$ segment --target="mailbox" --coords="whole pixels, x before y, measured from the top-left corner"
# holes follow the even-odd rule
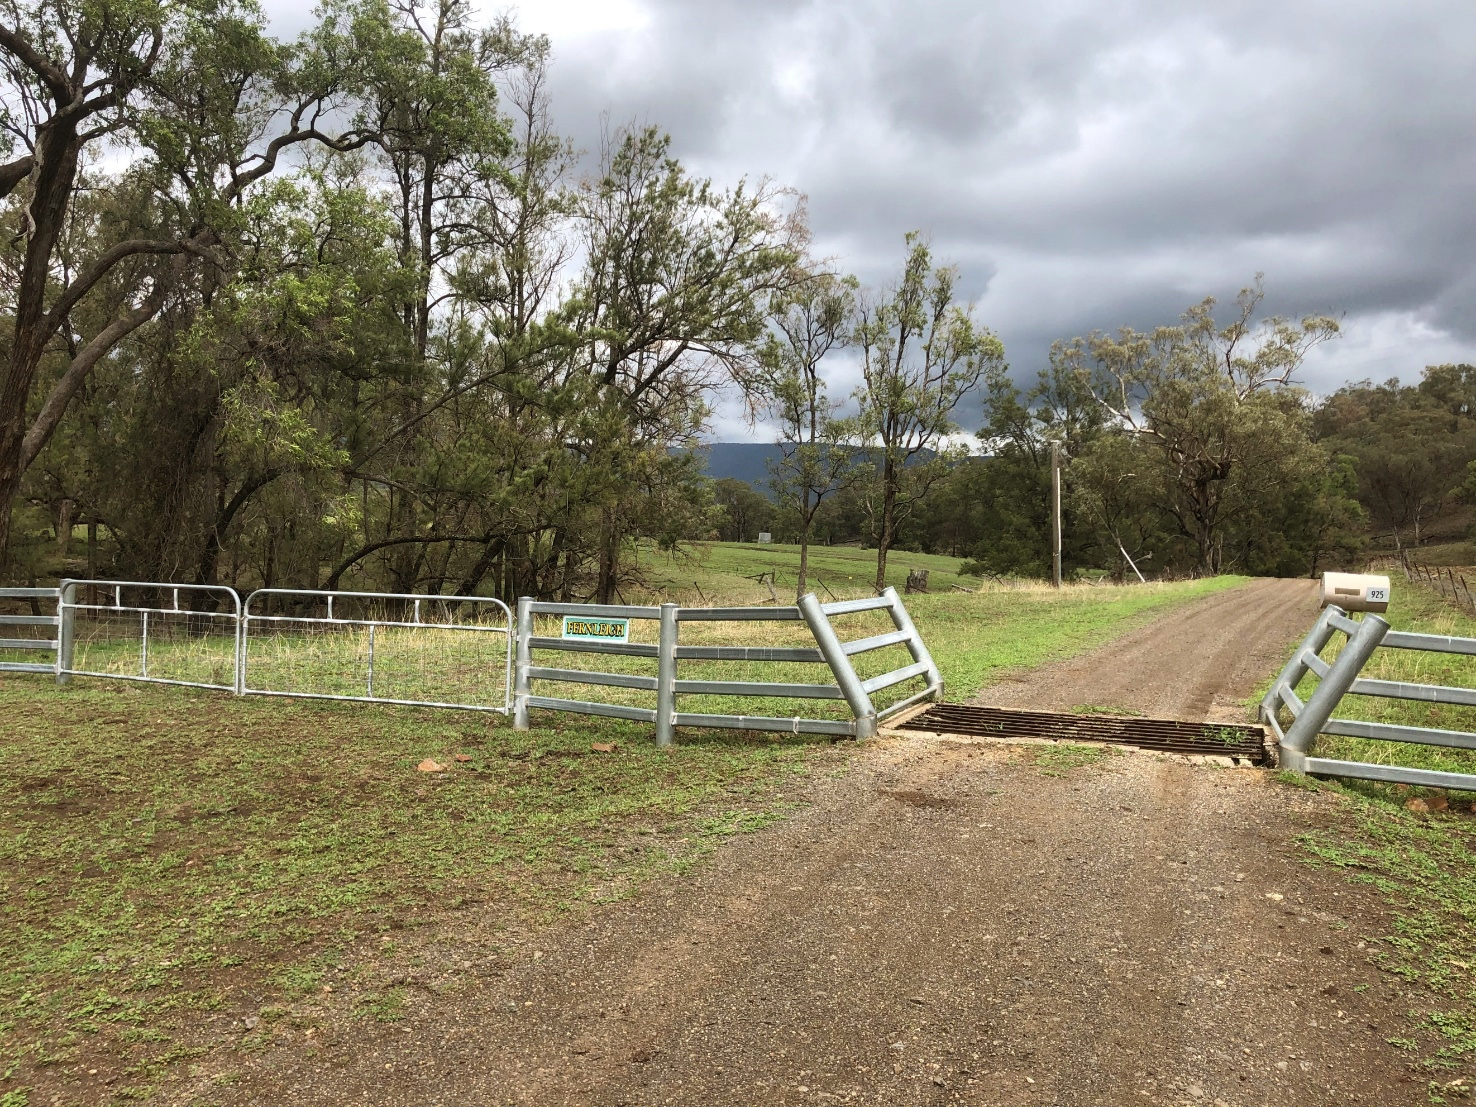
[[[1378,575],[1325,572],[1322,579],[1321,606],[1335,605],[1347,611],[1367,611],[1377,613],[1387,611],[1390,597],[1390,577]]]

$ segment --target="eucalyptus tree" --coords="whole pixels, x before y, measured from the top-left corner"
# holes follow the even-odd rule
[[[860,350],[864,385],[855,395],[860,405],[861,430],[878,459],[878,481],[868,505],[877,552],[876,590],[884,589],[887,555],[896,538],[899,522],[904,519],[962,451],[949,445],[948,438],[956,429],[952,413],[989,367],[1003,365],[1004,349],[995,335],[975,322],[972,306],[955,302],[958,273],[954,267],[935,267],[928,247],[917,232],[906,235],[907,255],[899,284],[879,296],[862,296],[852,342]]]
[[[752,383],[757,372],[769,297],[791,285],[806,236],[803,218],[787,193],[767,183],[724,190],[690,175],[670,153],[670,137],[652,127],[616,132],[604,147],[599,175],[582,188],[579,210],[585,268],[577,286],[578,310],[570,322],[581,337],[577,366],[591,389],[590,400],[605,411],[602,433],[571,444],[586,465],[609,479],[600,515],[595,594],[603,601],[611,596],[639,490],[653,475],[670,470],[663,460],[670,447],[696,445],[712,387],[727,382]]]
[[[1339,323],[1329,316],[1307,316],[1298,323],[1278,316],[1255,321],[1263,295],[1260,276],[1239,294],[1231,321],[1222,327],[1214,318],[1215,299],[1207,298],[1187,311],[1178,325],[1161,326],[1147,333],[1124,327],[1114,335],[1098,332],[1060,344],[1054,356],[1088,381],[1111,425],[1151,443],[1163,457],[1165,504],[1177,530],[1193,545],[1195,567],[1203,573],[1219,573],[1224,563],[1225,526],[1237,471],[1265,463],[1264,450],[1283,433],[1274,425],[1294,417],[1276,395],[1292,385],[1294,375],[1311,348],[1338,335]]]
[[[1349,385],[1326,398],[1315,419],[1324,442],[1356,460],[1358,493],[1373,522],[1392,534],[1396,548],[1421,545],[1429,524],[1454,497],[1467,464],[1476,456],[1476,416],[1471,415],[1470,378],[1476,375],[1470,367],[1428,366],[1419,385],[1402,385],[1396,378],[1376,387],[1367,381]]]
[[[276,171],[287,152],[306,143],[352,150],[373,137],[356,125],[334,130],[325,124],[343,104],[354,60],[342,40],[321,28],[288,47],[263,34],[259,9],[240,0],[84,0],[80,4],[10,0],[0,7],[0,117],[10,160],[0,167],[0,196],[8,197],[16,231],[3,246],[7,280],[5,310],[13,322],[0,379],[0,551],[8,549],[10,513],[22,476],[52,436],[74,396],[111,350],[158,315],[170,298],[200,296],[225,265],[240,205],[255,184]],[[63,266],[59,250],[65,226],[84,187],[114,186],[120,202],[93,230],[85,257]],[[104,175],[103,162],[131,158],[126,171]]]
[[[840,402],[830,395],[822,365],[828,356],[845,346],[853,329],[857,280],[825,272],[817,272],[800,278],[792,289],[771,304],[772,330],[760,354],[763,378],[761,389],[765,404],[778,425],[780,456],[770,463],[770,483],[783,505],[792,509],[797,520],[800,555],[795,592],[802,597],[807,587],[808,555],[815,518],[825,500],[863,477],[864,467],[857,464],[855,447],[858,429],[855,420],[840,415]]]
[[[986,457],[959,477],[972,486],[972,496],[982,517],[972,554],[981,569],[996,573],[1045,574],[1052,561],[1050,514],[1052,445],[1060,446],[1069,460],[1083,456],[1099,437],[1103,420],[1100,407],[1074,371],[1054,355],[1029,388],[1018,386],[1002,363],[990,364],[983,375],[981,401],[983,424],[976,436]],[[1069,495],[1064,505],[1062,561],[1067,569],[1086,564],[1093,544],[1088,531],[1079,524],[1081,502]]]

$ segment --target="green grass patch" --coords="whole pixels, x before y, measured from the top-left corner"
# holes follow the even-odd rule
[[[1080,704],[1072,707],[1069,713],[1081,715],[1100,715],[1120,717],[1142,717],[1142,713],[1132,709],[1112,705]]]
[[[480,716],[423,710],[231,697],[189,690],[82,681],[60,691],[40,681],[10,678],[0,688],[0,1071],[33,1070],[69,1035],[82,1035],[91,1049],[136,1054],[150,1033],[170,1037],[196,1014],[231,1004],[249,987],[290,997],[311,992],[360,938],[403,933],[459,909],[485,904],[546,915],[587,899],[618,894],[624,884],[677,864],[704,841],[746,829],[773,809],[775,783],[830,752],[829,744],[732,733],[690,735],[676,756],[655,751],[644,728],[545,715],[541,729],[521,734]],[[613,755],[590,752],[591,736],[619,743]],[[449,766],[443,773],[417,772],[422,757]],[[388,1018],[391,1000],[375,1000],[374,1018]],[[698,846],[681,840],[699,827]]]
[[[1106,746],[1068,743],[1058,743],[1037,748],[1031,746],[1026,753],[1043,776],[1062,778],[1075,769],[1100,764],[1112,751]]]
[[[420,928],[451,925],[465,908],[535,919],[627,895],[655,875],[685,871],[726,836],[759,830],[788,810],[783,781],[842,761],[856,747],[788,735],[682,730],[676,750],[656,751],[648,726],[537,711],[532,732],[516,733],[498,716],[344,703],[263,698],[81,678],[60,690],[41,676],[0,679],[0,1096],[24,1104],[28,1087],[56,1088],[62,1068],[95,1067],[137,1096],[159,1086],[197,1050],[204,1018],[249,1010],[259,1019],[240,1046],[259,1048],[297,1002],[344,977],[361,956],[413,951]],[[1237,582],[1230,579],[1175,585],[910,596],[909,605],[957,700],[1002,674],[1089,649],[1167,609]],[[829,681],[821,666],[684,664],[681,676]],[[389,985],[369,984],[353,1005],[369,1021],[397,1019],[405,999]],[[292,660],[297,672],[336,673],[350,654],[318,639],[316,661]],[[872,612],[838,620],[847,639],[890,627]],[[721,708],[810,711],[826,701],[747,701]],[[866,656],[878,672],[906,662],[905,649],[893,646]],[[734,633],[731,624],[689,624],[683,641]],[[767,641],[804,640],[802,624],[769,624]],[[169,642],[151,646],[150,669],[169,660]],[[691,696],[682,709],[718,708],[720,699]],[[426,757],[446,767],[441,773],[416,771]],[[591,742],[616,743],[613,754],[591,751]]]
[[[1401,1034],[1389,1041],[1410,1053],[1412,1062],[1439,1077],[1431,1081],[1431,1093],[1454,1098],[1476,1078],[1476,829],[1469,819],[1449,815],[1416,816],[1380,797],[1344,788],[1344,816],[1336,827],[1301,836],[1300,843],[1314,861],[1344,872],[1349,882],[1372,887],[1392,910],[1393,924],[1387,933],[1368,936],[1374,964],[1420,988],[1429,997],[1419,1009],[1407,1012]]]

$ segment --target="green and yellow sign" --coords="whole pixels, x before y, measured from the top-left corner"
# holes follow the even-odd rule
[[[562,623],[562,638],[591,641],[629,642],[629,620],[625,618],[601,618],[582,616],[564,615]]]

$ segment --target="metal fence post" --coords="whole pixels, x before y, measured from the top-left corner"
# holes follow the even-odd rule
[[[663,603],[660,607],[658,649],[656,718],[655,742],[658,747],[669,747],[674,739],[674,723],[676,711],[676,676],[677,664],[676,653],[679,625],[677,614],[680,605],[673,603]]]
[[[76,583],[70,580],[62,580],[58,588],[57,597],[58,630],[56,660],[56,679],[59,686],[71,683],[70,671],[73,667],[74,657],[75,625],[75,610],[71,605],[75,603]]]
[[[1335,633],[1330,620],[1336,615],[1345,615],[1341,608],[1331,605],[1324,609],[1308,633],[1297,647],[1261,702],[1260,707],[1260,717],[1262,721],[1275,716],[1282,705],[1280,694],[1283,688],[1295,689],[1310,669],[1303,659],[1307,651],[1318,655]]]
[[[231,591],[235,607],[235,631],[234,654],[233,695],[244,696],[246,680],[245,667],[245,656],[246,640],[249,629],[246,606],[241,596],[232,587]]]
[[[893,586],[888,586],[881,595],[891,602],[887,610],[896,628],[900,631],[908,635],[906,646],[915,662],[924,663],[928,666],[927,677],[929,685],[937,686],[936,698],[939,702],[943,699],[944,681],[943,677],[915,626],[901,598]]]
[[[856,719],[855,738],[862,739],[874,737],[877,731],[876,711],[837,635],[815,594],[811,591],[798,599],[798,607],[814,637],[821,654],[829,665],[843,696]]]
[[[523,732],[530,728],[528,700],[530,693],[530,681],[528,673],[531,666],[531,639],[533,627],[532,597],[522,597],[518,599],[516,625],[517,642],[515,658],[513,728]]]
[[[1365,616],[1298,715],[1288,728],[1280,745],[1282,767],[1299,772],[1305,772],[1307,758],[1318,735],[1373,653],[1389,630],[1389,623],[1375,614]]]

